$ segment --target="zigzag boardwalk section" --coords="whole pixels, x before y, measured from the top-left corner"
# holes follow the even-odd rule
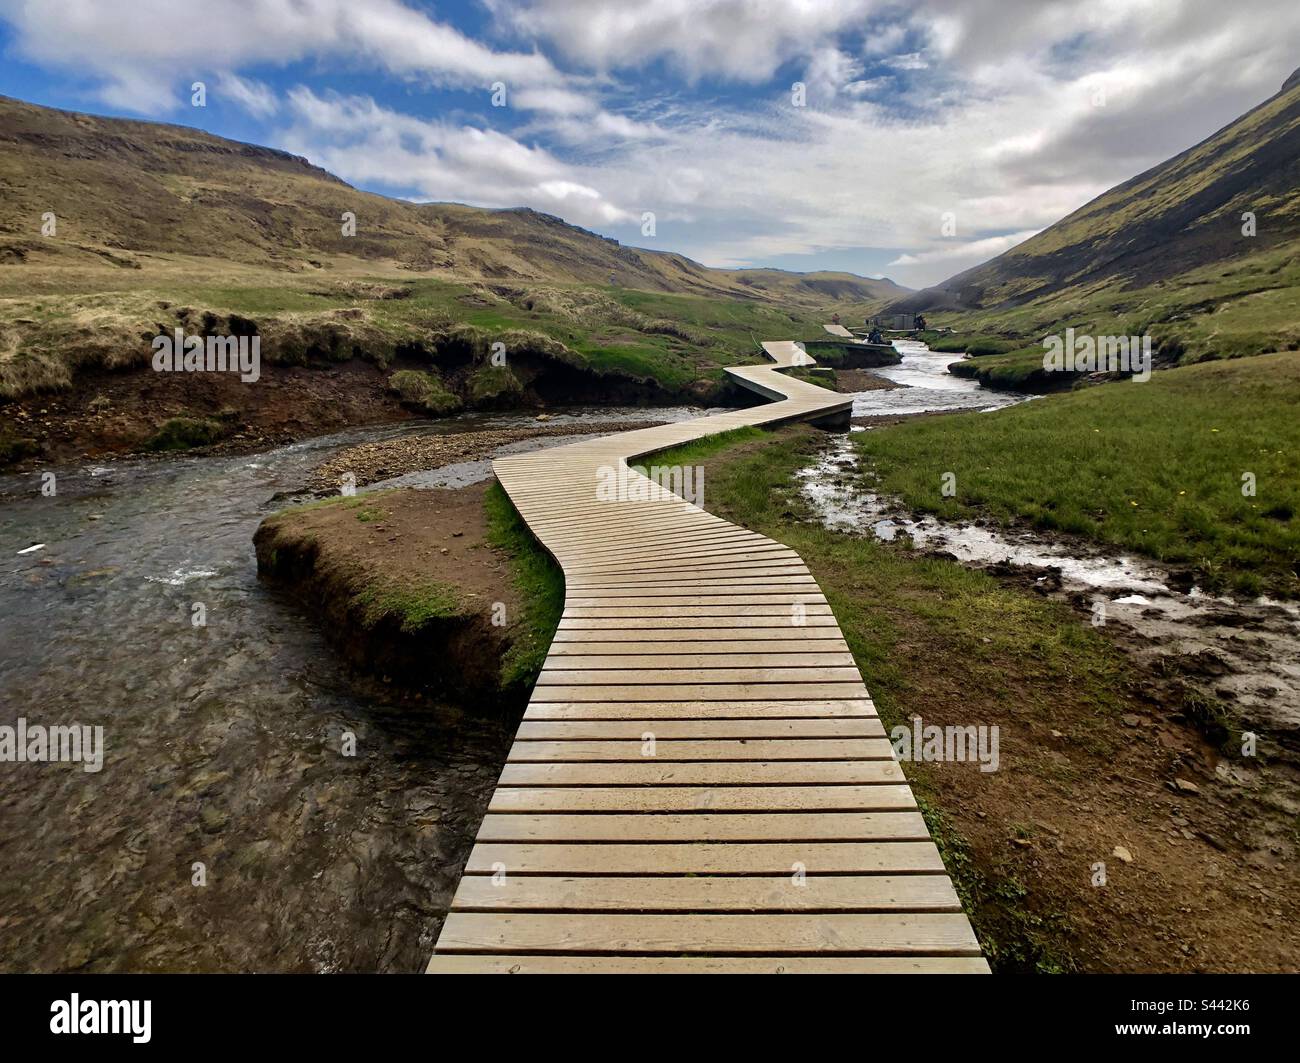
[[[826,600],[796,552],[659,491],[626,464],[666,448],[739,427],[802,420],[848,420],[852,400],[779,371],[813,361],[792,342],[763,344],[776,366],[732,367],[731,375],[774,402],[763,406],[496,460],[495,473],[527,523],[564,570],[566,608],[428,966],[431,972],[987,972],[985,961]],[[627,498],[609,498],[615,471],[624,471]]]

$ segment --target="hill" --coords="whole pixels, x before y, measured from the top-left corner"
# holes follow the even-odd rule
[[[1043,330],[1074,324],[1117,335],[1151,331],[1167,361],[1192,361],[1286,348],[1300,339],[1300,318],[1295,314],[1300,268],[1300,74],[1298,70],[1276,95],[1194,147],[1108,191],[1022,244],[941,284],[894,301],[889,312],[929,311],[938,320],[968,331],[985,331],[1037,340]],[[1254,235],[1247,235],[1247,213],[1254,216]]]
[[[0,96],[0,183],[7,209],[0,221],[0,261],[140,264],[140,256],[154,254],[219,254],[232,262],[292,271],[320,269],[324,258],[347,256],[441,278],[610,284],[655,291],[819,305],[832,301],[866,301],[896,297],[906,290],[895,284],[842,273],[795,274],[772,270],[714,270],[676,254],[636,249],[528,208],[493,210],[443,203],[419,204],[360,191],[304,159],[278,150],[227,140],[192,128],[61,111]],[[57,216],[58,240],[41,238],[40,218],[48,211]],[[356,235],[344,236],[340,220],[346,210],[356,215]]]
[[[0,97],[0,396],[0,461],[231,440],[250,446],[403,415],[436,415],[461,409],[619,402],[735,402],[720,366],[759,358],[756,336],[821,337],[820,323],[839,308],[878,307],[907,289],[845,273],[710,269],[681,255],[628,247],[538,211],[410,202],[360,191],[307,160],[279,150],[227,140],[187,127],[72,113]],[[152,339],[179,329],[202,336],[257,335],[265,372],[257,385],[211,374],[157,374],[149,371]],[[509,367],[487,364],[493,342],[508,344]],[[355,234],[344,234],[345,211],[355,216]]]

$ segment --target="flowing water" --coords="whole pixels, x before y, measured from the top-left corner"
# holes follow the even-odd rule
[[[1155,561],[1121,553],[1106,553],[1085,543],[985,523],[955,524],[908,512],[898,500],[873,493],[861,467],[851,434],[832,440],[817,461],[799,473],[800,489],[819,523],[833,531],[871,535],[882,541],[908,540],[918,549],[948,555],[964,563],[989,566],[1010,565],[1041,573],[1036,580],[1042,589],[1087,606],[1094,623],[1120,625],[1126,647],[1137,659],[1177,658],[1177,668],[1232,706],[1238,718],[1292,747],[1300,736],[1300,605],[1261,598],[1249,602],[1206,593],[1195,587],[1180,592],[1169,570]],[[875,412],[876,396],[888,398],[900,392],[872,392],[857,396]],[[901,380],[906,366],[890,369]],[[970,405],[967,409],[999,407]]]
[[[974,381],[954,376],[947,372],[947,366],[961,358],[958,354],[931,351],[923,342],[909,340],[895,340],[893,345],[903,359],[899,365],[872,370],[876,375],[905,386],[897,389],[865,391],[855,396],[853,416],[899,415],[949,411],[998,409],[1028,399],[1026,395],[982,388]]]
[[[360,429],[246,456],[123,460],[55,470],[55,496],[43,497],[38,476],[0,478],[0,724],[103,726],[103,770],[88,773],[77,763],[0,763],[0,970],[417,970],[424,964],[507,750],[515,721],[475,718],[450,705],[408,704],[386,687],[345,672],[309,618],[258,582],[251,537],[261,519],[301,488],[315,466],[345,446],[419,431],[456,431],[532,424],[531,416],[476,417]],[[582,428],[583,420],[681,419],[701,411],[638,409],[559,413],[550,422]],[[488,462],[451,467],[426,485],[467,483],[488,476]],[[342,755],[347,734],[355,735],[355,756]]]

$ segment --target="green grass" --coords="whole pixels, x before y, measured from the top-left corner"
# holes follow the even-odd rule
[[[368,628],[390,618],[395,619],[403,633],[417,632],[432,621],[455,618],[464,615],[465,608],[454,588],[435,582],[429,581],[401,587],[373,584],[362,588],[356,596],[356,602],[362,609],[363,621]]]
[[[223,426],[213,420],[202,418],[177,417],[166,420],[158,430],[145,444],[145,449],[153,451],[175,451],[210,445],[219,441],[225,433]]]
[[[785,369],[783,374],[832,391],[838,391],[835,377],[832,371],[804,368]]]
[[[1041,360],[1043,336],[1062,333],[1067,326],[1090,335],[1149,335],[1162,359],[1186,365],[1208,360],[1229,359],[1300,348],[1300,247],[1294,242],[1192,270],[1170,279],[1132,288],[1113,283],[1077,284],[1043,297],[1000,309],[935,314],[933,323],[956,328],[959,335],[937,340],[930,345],[938,351],[966,351],[972,336],[1012,343],[1020,350],[1036,349]],[[988,354],[989,368],[1003,362],[1004,355]],[[1004,360],[1008,366],[1018,361],[1014,354]],[[1014,381],[1016,373],[1003,378]]]
[[[817,337],[823,312],[805,309],[790,311],[746,299],[669,294],[598,285],[520,282],[491,287],[424,278],[309,275],[289,278],[243,266],[238,284],[191,278],[184,269],[142,277],[137,271],[113,270],[82,280],[50,271],[48,293],[0,293],[0,396],[10,397],[70,387],[80,367],[117,368],[148,363],[149,345],[145,337],[156,327],[172,327],[178,308],[214,314],[219,323],[232,314],[256,322],[263,336],[262,353],[266,361],[299,364],[343,360],[356,355],[387,367],[397,352],[430,347],[431,338],[465,326],[492,340],[507,340],[511,333],[545,338],[561,358],[593,373],[656,381],[667,390],[684,392],[701,381],[715,390],[724,385],[722,366],[762,361],[756,339]],[[367,292],[396,289],[408,293],[405,298],[378,298]]]
[[[563,611],[565,592],[563,575],[558,566],[539,544],[500,485],[494,482],[486,493],[484,502],[488,527],[488,541],[507,554],[523,604],[524,615],[511,648],[501,662],[501,685],[503,689],[527,689],[532,685],[541,669]]]
[[[1146,383],[1125,382],[1048,397],[1000,411],[919,420],[861,434],[856,441],[879,477],[873,487],[950,521],[989,515],[1004,524],[1025,521],[1041,529],[1063,531],[1191,569],[1207,587],[1295,595],[1300,539],[1300,352],[1193,366],[1157,373]],[[941,495],[941,478],[947,471],[956,475],[956,496]],[[1255,474],[1257,495],[1242,494],[1244,472]]]
[[[403,370],[391,374],[388,385],[396,392],[403,403],[430,415],[441,415],[457,411],[461,405],[460,399],[446,387],[436,372],[412,370]]]
[[[484,365],[476,369],[470,379],[469,388],[470,397],[475,404],[508,402],[522,394],[522,385],[511,369],[507,366]]]

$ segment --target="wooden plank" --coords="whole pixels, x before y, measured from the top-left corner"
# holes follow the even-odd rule
[[[473,974],[866,974],[888,975],[909,974],[989,974],[987,962],[980,957],[855,956],[817,955],[813,956],[753,957],[550,954],[434,954],[426,973],[450,975]]]
[[[824,655],[835,657],[839,661],[853,661],[846,645],[837,635],[827,638],[786,641],[784,645],[772,645],[772,640],[752,639],[721,639],[713,641],[673,641],[667,645],[651,642],[579,641],[569,640],[553,642],[547,660],[557,660],[566,666],[581,667],[569,662],[573,658],[581,660],[591,657],[620,657],[633,666],[637,658],[690,656],[705,659],[705,663],[711,663],[707,658],[722,660],[724,656],[737,655],[752,659],[764,659],[773,664],[794,664],[810,656]]]
[[[729,786],[874,784],[880,782],[905,782],[904,775],[896,760],[823,761],[655,762],[509,762],[503,767],[498,786],[628,786],[632,787],[679,786]]]
[[[695,812],[691,813],[580,813],[490,813],[485,816],[476,839],[480,842],[555,843],[582,842],[720,842],[839,841],[918,841],[930,837],[920,813],[908,811],[806,814],[803,809],[786,812],[740,813]]]
[[[507,876],[465,876],[458,888],[452,906],[455,911],[593,911],[722,913],[839,911],[858,912],[889,911],[960,912],[960,903],[947,875],[873,876],[808,876],[797,882],[793,875],[762,877],[611,877]]]
[[[493,874],[503,867],[506,874],[684,875],[791,874],[802,868],[806,875],[846,873],[867,874],[890,873],[943,873],[943,864],[933,842],[893,841],[870,845],[859,842],[788,841],[767,843],[620,843],[530,844],[482,842],[475,845],[466,864],[465,874]]]
[[[701,621],[685,619],[677,623],[659,620],[653,624],[631,625],[608,621],[560,622],[552,644],[556,648],[567,643],[620,642],[627,644],[713,642],[785,642],[782,650],[815,642],[828,642],[843,647],[844,642],[836,623],[818,618],[811,618],[801,631],[792,631],[790,623],[766,621],[744,624],[731,620],[724,624],[700,627]],[[677,646],[661,646],[657,652],[677,652]]]
[[[865,688],[860,681],[831,683],[678,684],[642,685],[562,685],[538,684],[535,695],[536,701],[629,701],[682,700],[705,701],[714,699],[725,700],[791,700],[804,701],[816,697],[831,699],[867,697]]]
[[[787,683],[796,684],[815,684],[820,687],[830,683],[861,683],[860,676],[855,666],[809,668],[791,667],[757,668],[702,667],[698,668],[681,662],[663,667],[616,670],[574,670],[566,668],[546,668],[537,679],[538,688],[559,685],[593,685],[604,686],[634,684],[648,688],[662,684],[680,685],[684,683],[725,684]]]
[[[533,702],[528,709],[525,718],[530,721],[579,719],[645,720],[666,719],[712,719],[876,717],[875,708],[868,698],[856,699],[821,699],[777,701],[746,700],[643,702]]]
[[[664,762],[817,760],[889,760],[893,758],[892,746],[884,739],[805,739],[785,738],[775,740],[757,739],[654,741],[652,753],[646,753],[650,743],[643,739],[627,741],[524,741],[514,743],[508,755],[508,763],[528,763],[602,761],[644,761],[650,759]]]
[[[807,611],[802,624],[793,622],[797,618],[788,610],[774,616],[756,615],[752,612],[711,621],[704,618],[703,611],[693,611],[690,616],[641,617],[629,618],[602,616],[586,617],[562,616],[557,629],[557,638],[567,641],[592,638],[592,632],[602,639],[626,638],[633,641],[673,641],[679,638],[701,638],[711,634],[718,639],[753,638],[789,639],[811,637],[841,638],[834,616]]]
[[[852,655],[847,652],[788,652],[732,654],[693,651],[688,653],[674,647],[669,653],[632,654],[619,652],[578,654],[570,650],[548,656],[544,668],[556,670],[629,670],[672,668],[688,664],[703,669],[728,668],[816,668],[825,667],[846,668],[855,667]]]
[[[979,949],[833,614],[814,578],[795,551],[698,509],[670,493],[605,502],[596,490],[606,469],[624,469],[634,490],[654,487],[641,474],[665,448],[732,428],[847,413],[853,400],[780,373],[780,368],[813,362],[790,341],[763,341],[772,365],[728,368],[735,380],[774,401],[769,405],[497,459],[493,468],[525,520],[565,571],[567,602],[557,632],[473,848],[429,971],[503,971],[766,971],[987,972]]]
[[[946,913],[733,915],[729,914],[653,915],[603,913],[598,919],[568,914],[512,913],[465,913],[453,911],[447,916],[439,941],[439,952],[538,951],[681,953],[783,954],[820,953],[979,955],[979,946],[964,915]]]
[[[843,717],[826,719],[813,718],[790,720],[759,719],[755,720],[597,720],[555,721],[526,719],[520,724],[515,741],[620,740],[642,742],[647,733],[652,734],[657,742],[686,739],[703,740],[722,738],[758,739],[815,738],[850,738],[883,737],[883,726],[876,718]]]
[[[487,812],[600,812],[623,811],[650,812],[709,811],[754,812],[774,808],[789,810],[876,811],[916,808],[915,801],[907,785],[882,783],[875,785],[733,786],[653,786],[513,787],[500,784],[492,796]]]

